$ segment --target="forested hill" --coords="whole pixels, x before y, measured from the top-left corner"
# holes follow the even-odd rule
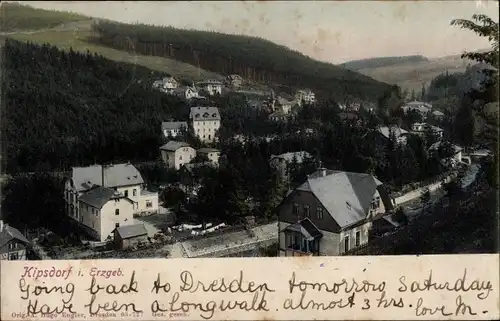
[[[350,61],[341,65],[343,67],[350,70],[357,70],[369,68],[376,68],[390,66],[399,64],[403,63],[416,62],[423,62],[430,61],[426,57],[419,55],[412,55],[410,56],[403,56],[385,57],[381,57]]]
[[[61,51],[54,47],[29,44],[7,39],[4,45],[3,76],[4,107],[2,111],[1,126],[4,169],[9,173],[54,169],[65,170],[73,166],[107,162],[152,160],[156,158],[161,141],[160,123],[163,119],[184,119],[188,118],[188,111],[181,101],[151,88],[151,80],[164,75],[152,73],[149,69],[136,65],[114,62],[97,55]]]
[[[104,21],[93,24],[93,36],[92,41],[120,50],[133,51],[146,55],[160,56],[172,58],[215,72],[226,74],[239,74],[247,79],[267,83],[274,83],[286,85],[293,88],[307,87],[316,91],[335,95],[339,97],[349,96],[370,100],[377,100],[389,86],[364,75],[324,62],[320,62],[288,48],[260,38],[240,35],[231,35],[214,32],[178,29],[171,27],[162,27],[139,24],[127,24]]]

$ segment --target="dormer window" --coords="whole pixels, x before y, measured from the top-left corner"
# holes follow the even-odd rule
[[[203,116],[205,118],[206,118],[210,115],[208,113],[204,113]]]
[[[351,204],[348,202],[346,202],[346,206],[350,211],[352,209]]]

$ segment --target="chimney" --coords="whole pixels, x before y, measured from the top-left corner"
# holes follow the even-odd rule
[[[322,166],[322,162],[320,160],[319,162],[318,171],[321,177],[325,177],[327,172],[327,169],[326,168]]]

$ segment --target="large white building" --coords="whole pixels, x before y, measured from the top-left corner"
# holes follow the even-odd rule
[[[95,238],[101,241],[106,240],[117,226],[129,225],[134,224],[133,214],[141,215],[158,212],[158,193],[149,191],[144,188],[144,181],[139,171],[132,164],[117,164],[113,165],[95,165],[87,167],[73,167],[70,179],[66,179],[64,196],[67,215],[76,221]]]
[[[203,142],[212,142],[216,139],[216,135],[220,127],[221,123],[221,119],[220,114],[218,108],[214,107],[192,107],[190,111],[190,116],[189,116],[194,134]]]

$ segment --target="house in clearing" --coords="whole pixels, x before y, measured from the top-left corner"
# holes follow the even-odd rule
[[[371,174],[336,171],[321,168],[316,172],[310,175],[306,181],[287,196],[278,207],[279,251],[281,256],[334,256],[342,254],[361,246],[369,242],[369,234],[373,221],[384,213],[392,208],[392,203],[389,196],[382,183]]]
[[[192,159],[196,157],[196,150],[187,143],[174,141],[170,141],[160,147],[161,157],[164,163],[170,168],[178,170],[185,164],[190,163]]]

